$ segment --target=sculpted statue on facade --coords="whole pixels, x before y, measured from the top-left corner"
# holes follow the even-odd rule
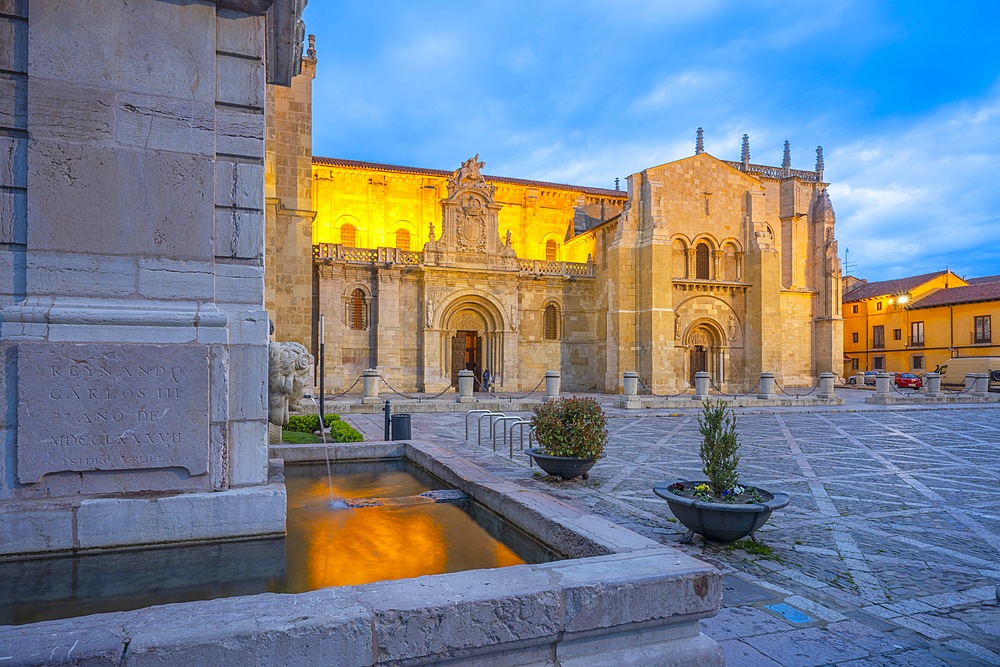
[[[288,425],[289,411],[296,408],[310,382],[311,369],[315,359],[302,344],[295,342],[281,342],[271,341],[269,347],[268,420],[273,424],[280,426]]]
[[[428,299],[426,303],[426,311],[425,328],[431,328],[433,324],[434,314],[434,305],[433,300]]]

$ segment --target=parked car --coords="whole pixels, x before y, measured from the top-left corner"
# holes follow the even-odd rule
[[[894,384],[896,388],[910,388],[919,390],[922,386],[922,379],[915,374],[907,372],[894,373]]]
[[[876,385],[876,371],[864,371],[864,385]],[[847,384],[857,384],[856,380],[855,375],[851,375],[847,380]]]

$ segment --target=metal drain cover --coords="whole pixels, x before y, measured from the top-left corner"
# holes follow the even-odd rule
[[[785,603],[779,603],[771,605],[765,605],[765,608],[774,612],[793,623],[799,624],[813,622],[812,618],[806,614]]]
[[[735,575],[727,574],[724,579],[723,605],[734,606],[775,599],[779,596],[773,591],[751,583]]]

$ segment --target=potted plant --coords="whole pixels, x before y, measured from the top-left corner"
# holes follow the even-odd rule
[[[749,535],[754,540],[754,532],[766,522],[774,510],[785,507],[788,503],[788,495],[781,493],[772,493],[760,488],[738,484],[739,444],[736,429],[736,415],[720,398],[715,402],[706,401],[698,418],[699,429],[703,437],[700,449],[700,456],[707,481],[679,481],[672,483],[663,482],[654,486],[654,492],[666,500],[673,514],[689,531],[681,541],[690,543],[695,533],[713,541],[732,542]]]
[[[607,419],[600,406],[594,399],[573,397],[553,400],[535,407],[531,423],[535,438],[540,446],[525,451],[547,474],[561,481],[581,476],[587,480],[589,472],[603,452],[608,440],[606,425]]]

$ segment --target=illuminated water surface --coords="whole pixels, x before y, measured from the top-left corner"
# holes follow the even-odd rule
[[[439,503],[415,496],[426,491],[446,487],[427,473],[400,460],[334,465],[333,502],[325,464],[287,467],[288,514],[286,538],[0,563],[0,624],[17,624],[103,612],[131,610],[159,604],[272,592],[297,593],[320,588],[552,560],[558,556],[478,505]],[[353,499],[379,499],[380,506],[346,507]]]

